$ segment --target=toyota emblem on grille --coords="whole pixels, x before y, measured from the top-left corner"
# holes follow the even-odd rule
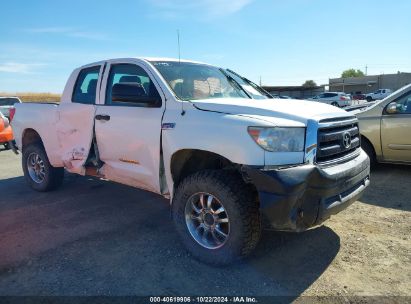
[[[351,136],[349,132],[344,132],[342,138],[342,143],[345,149],[349,149],[351,146]]]

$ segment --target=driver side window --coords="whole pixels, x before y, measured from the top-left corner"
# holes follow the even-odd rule
[[[107,83],[105,104],[108,105],[137,106],[147,106],[147,101],[161,101],[161,98],[153,82],[143,68],[134,64],[115,64],[117,65],[112,65]],[[142,101],[137,100],[121,101],[116,100],[113,95],[113,89],[117,84],[117,89],[123,90],[125,92],[116,92],[126,97],[130,95],[130,94],[139,95]],[[161,103],[155,107],[161,106]],[[124,86],[118,86],[119,84]]]
[[[395,114],[411,114],[411,93],[410,93],[396,100],[396,101],[389,104],[390,105],[394,103],[396,103],[396,107],[397,113]]]

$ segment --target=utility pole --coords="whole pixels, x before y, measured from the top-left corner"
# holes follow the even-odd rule
[[[368,75],[367,71],[368,73],[368,65],[366,65],[365,68],[365,73],[366,77]]]
[[[260,86],[262,86],[262,83],[261,76],[260,74],[259,85]]]

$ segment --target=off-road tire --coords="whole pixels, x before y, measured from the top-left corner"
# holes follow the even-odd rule
[[[185,178],[179,185],[175,193],[172,206],[173,220],[177,230],[184,244],[188,250],[194,257],[203,262],[214,265],[226,265],[237,261],[249,255],[254,249],[258,243],[261,233],[261,224],[258,203],[255,191],[242,180],[241,176],[237,172],[226,170],[204,170],[193,174]],[[190,197],[194,194],[200,192],[206,192],[211,194],[221,202],[227,212],[230,224],[230,232],[225,243],[221,247],[214,249],[208,249],[199,244],[192,236],[188,229],[185,218],[185,206]]]
[[[32,189],[41,192],[45,192],[54,190],[59,187],[62,183],[64,178],[64,168],[57,168],[52,166],[49,161],[46,153],[42,144],[40,143],[34,143],[29,145],[23,149],[22,162],[22,166],[24,174],[25,179]],[[29,173],[27,162],[28,157],[33,153],[36,153],[41,159],[44,163],[45,175],[43,181],[39,183],[33,180]]]

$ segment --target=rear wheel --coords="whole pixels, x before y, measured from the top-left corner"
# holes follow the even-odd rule
[[[206,170],[195,173],[183,180],[176,191],[173,201],[173,219],[182,240],[186,247],[197,259],[210,264],[225,265],[241,259],[250,254],[258,243],[261,232],[261,226],[258,205],[253,191],[245,184],[240,176],[234,172],[223,170]]]
[[[5,150],[9,150],[10,148],[10,146],[8,142],[4,143],[3,144]]]
[[[339,107],[339,104],[336,102],[332,102],[331,105],[337,107]]]
[[[371,102],[373,100],[372,97],[368,96],[369,97],[366,97],[367,102]]]
[[[43,192],[50,191],[55,189],[62,184],[64,177],[64,168],[55,168],[50,164],[47,156],[43,146],[39,143],[34,143],[24,148],[22,160],[22,165],[24,173],[25,178],[27,182],[34,190]]]

